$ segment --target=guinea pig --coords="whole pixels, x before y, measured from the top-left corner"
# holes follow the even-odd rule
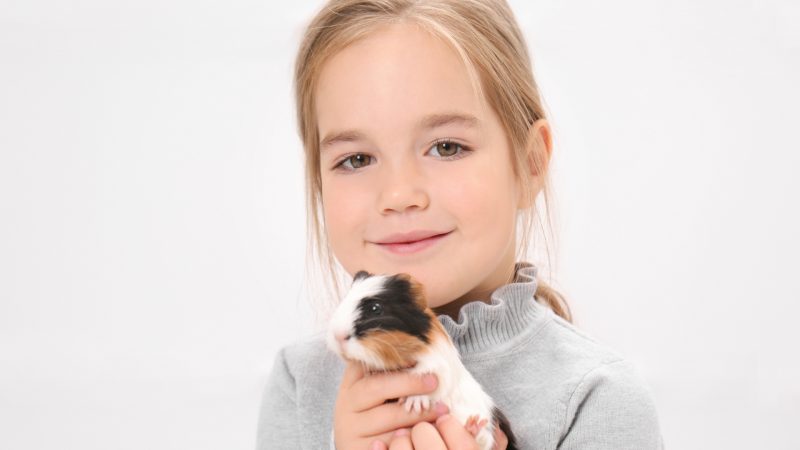
[[[326,337],[327,347],[344,359],[362,363],[368,373],[403,370],[419,374],[432,373],[438,375],[438,388],[429,395],[417,395],[398,399],[407,411],[413,410],[418,413],[438,400],[449,406],[450,414],[461,422],[474,435],[481,450],[489,450],[493,448],[495,426],[499,426],[509,439],[507,449],[512,450],[518,448],[508,420],[461,362],[457,349],[435,313],[428,307],[422,286],[407,274],[387,275],[375,275],[360,270],[354,277],[353,284],[334,312]]]

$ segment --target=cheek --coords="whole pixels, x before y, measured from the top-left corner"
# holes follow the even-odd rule
[[[387,331],[380,330],[371,332],[367,338],[362,341],[363,346],[368,355],[373,355],[382,363],[383,369],[394,370],[406,367],[412,364],[416,358],[425,348],[424,344],[419,340],[404,333],[396,331]]]
[[[456,174],[456,179],[448,181],[446,177],[440,178],[437,189],[441,203],[456,219],[465,237],[476,242],[484,240],[490,235],[507,234],[516,216],[516,195],[513,174],[507,167],[498,167],[497,161],[486,160],[470,166],[468,171]]]
[[[370,200],[370,193],[362,189],[357,189],[345,180],[323,180],[322,187],[323,216],[328,239],[336,257],[344,264],[344,261],[349,259],[349,253],[360,246],[364,238],[363,230],[367,220],[368,207]]]
[[[361,212],[364,208],[365,195],[362,189],[355,189],[352,184],[341,180],[334,179],[332,180],[323,180],[322,187],[322,191],[323,213],[325,218],[326,224],[329,228],[347,228],[358,222]]]

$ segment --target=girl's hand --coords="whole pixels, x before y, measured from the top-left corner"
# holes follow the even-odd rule
[[[367,450],[374,441],[378,441],[386,447],[390,442],[392,435],[396,430],[407,427],[411,427],[422,421],[435,421],[439,416],[448,412],[447,406],[439,404],[419,413],[405,411],[404,406],[398,402],[385,403],[390,399],[430,393],[436,389],[438,381],[434,375],[421,376],[405,372],[378,373],[366,376],[360,364],[347,361],[337,397],[334,413],[334,437],[337,450]]]
[[[475,437],[461,424],[452,416],[445,414],[436,420],[435,426],[423,421],[410,429],[400,429],[394,435],[388,447],[389,450],[412,450],[416,449],[433,450],[479,450]],[[495,444],[492,450],[505,450],[508,443],[507,437],[499,427],[495,427]],[[387,446],[379,441],[375,441],[369,450],[386,450]]]

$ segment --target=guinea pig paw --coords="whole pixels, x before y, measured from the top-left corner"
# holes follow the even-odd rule
[[[476,415],[472,415],[467,418],[465,425],[466,430],[470,433],[473,437],[476,436],[479,430],[477,427],[477,422],[478,416]]]
[[[482,419],[477,415],[470,415],[465,423],[465,427],[473,436],[477,436],[481,429],[488,423],[488,419]]]
[[[430,406],[430,397],[426,395],[413,395],[405,398],[404,405],[406,412],[409,412],[413,409],[415,413],[419,413],[423,410],[428,410]]]

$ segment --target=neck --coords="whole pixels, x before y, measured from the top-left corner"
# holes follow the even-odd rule
[[[474,301],[478,301],[489,304],[491,303],[491,294],[499,287],[512,282],[516,275],[513,262],[506,270],[497,272],[492,279],[487,280],[465,294],[450,302],[431,309],[438,315],[447,315],[455,321],[458,320],[460,310],[466,304]]]

